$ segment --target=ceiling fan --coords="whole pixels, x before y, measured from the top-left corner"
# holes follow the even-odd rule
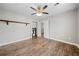
[[[38,16],[42,16],[44,14],[48,14],[48,12],[45,12],[45,9],[49,6],[47,5],[46,5],[43,7],[38,6],[37,8],[29,7],[35,11],[36,12],[31,14],[31,15],[35,15],[36,14]],[[54,6],[56,6],[60,3],[55,3]]]

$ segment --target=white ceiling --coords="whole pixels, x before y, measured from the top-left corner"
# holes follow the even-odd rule
[[[54,6],[55,3],[0,3],[0,9],[4,10],[2,9],[16,13],[21,14],[25,16],[30,19],[35,19],[35,20],[48,17],[49,16],[55,15],[59,13],[65,12],[66,11],[71,10],[78,7],[78,3],[61,3],[57,6]],[[29,8],[32,6],[36,8],[38,6],[42,6],[43,8],[44,5],[48,5],[48,8],[44,11],[46,11],[50,14],[48,15],[44,15],[40,17],[39,17],[35,15],[31,15],[34,11],[31,9]]]

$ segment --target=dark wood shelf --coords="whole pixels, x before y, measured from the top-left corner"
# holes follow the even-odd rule
[[[0,21],[5,22],[6,22],[7,26],[8,25],[10,21],[10,23],[15,23],[26,24],[26,25],[30,23],[22,22],[16,21],[4,20],[0,20]]]

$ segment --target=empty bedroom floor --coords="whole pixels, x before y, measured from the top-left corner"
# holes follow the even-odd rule
[[[0,55],[5,56],[79,56],[79,48],[78,48],[75,46],[68,44],[56,41],[50,39],[40,38],[32,38],[34,39],[30,39],[18,42],[10,44],[3,46],[0,47]]]

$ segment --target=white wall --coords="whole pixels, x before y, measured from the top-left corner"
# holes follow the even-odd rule
[[[71,10],[57,15],[52,16],[49,18],[47,19],[50,20],[50,24],[48,20],[48,24],[46,21],[45,26],[45,37],[51,36],[50,37],[50,39],[55,39],[65,41],[67,42],[79,44],[77,41],[78,41],[77,36],[77,9],[73,9],[75,10]],[[50,27],[50,29],[51,30],[47,32],[47,31]],[[51,27],[48,26],[46,25],[51,25],[49,26]],[[50,35],[49,36],[49,34],[50,34]]]
[[[26,16],[19,14],[15,13],[11,11],[4,10],[0,10],[0,19],[1,19],[5,20],[3,19],[10,20],[14,20],[27,22],[32,22],[34,20],[30,19],[27,19],[27,16]]]
[[[31,21],[25,17],[21,15],[7,11],[4,11],[0,10],[0,19],[7,20],[12,20],[23,21],[31,23],[26,26],[25,24],[12,23],[8,23],[10,24],[8,25],[7,26],[5,22],[0,22],[0,45],[3,45],[11,42],[18,41],[31,38],[32,32],[31,27],[32,29],[31,22]]]
[[[49,27],[50,29],[49,24],[49,20],[50,19],[46,20],[43,21],[44,25],[44,36],[45,38],[49,38]]]
[[[37,23],[37,36],[40,37],[41,37],[41,22],[39,20]]]
[[[77,33],[78,35],[78,39],[77,43],[79,44],[79,7],[78,9],[78,17],[77,15],[78,19],[78,23],[77,21],[78,25],[78,29],[77,27],[78,31]]]
[[[38,21],[37,24],[37,33],[38,37],[41,37],[41,25],[42,27],[41,23],[43,23],[44,29],[44,36],[45,38],[49,38],[49,21],[47,20],[40,20],[42,21]]]

